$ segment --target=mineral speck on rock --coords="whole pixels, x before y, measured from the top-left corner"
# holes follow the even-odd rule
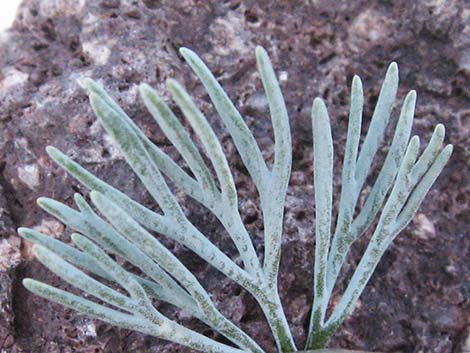
[[[37,165],[35,164],[29,164],[18,168],[18,171],[17,171],[19,179],[31,189],[35,189],[39,184],[39,170]]]
[[[85,54],[87,54],[92,61],[96,65],[105,65],[107,62],[111,54],[113,45],[115,41],[111,40],[110,42],[106,43],[102,43],[99,41],[86,42],[82,44],[82,48]]]

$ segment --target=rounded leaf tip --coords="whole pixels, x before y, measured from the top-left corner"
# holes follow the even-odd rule
[[[141,93],[142,94],[148,92],[152,92],[153,90],[153,89],[149,84],[145,83],[140,83],[139,85],[139,89]]]
[[[262,46],[258,45],[257,45],[255,49],[255,52],[256,56],[267,56],[267,52]]]
[[[410,145],[415,145],[419,146],[420,144],[420,137],[418,135],[414,135],[411,139],[410,141]]]
[[[18,229],[17,227],[17,233],[21,235],[25,234],[28,228],[23,227],[19,227]]]
[[[434,133],[443,136],[445,135],[445,126],[441,123],[440,123],[436,125]]]
[[[26,278],[22,280],[22,284],[28,289],[29,289],[33,286],[36,281],[30,278]]]
[[[385,78],[384,85],[386,81],[387,82],[393,82],[394,87],[395,86],[398,86],[399,74],[398,66],[396,62],[392,62],[389,66],[386,73]]]
[[[172,78],[168,78],[166,81],[166,84],[169,89],[180,88],[181,86],[176,80]]]
[[[42,207],[46,206],[47,202],[47,198],[45,197],[39,197],[36,201],[37,204],[41,207]]]
[[[92,190],[90,193],[90,198],[95,205],[99,208],[99,206],[103,201],[104,198],[105,200],[105,196],[100,192],[96,190]]]
[[[182,55],[186,60],[187,56],[195,54],[194,53],[194,52],[188,48],[184,47],[180,47],[182,48],[179,48],[179,52],[181,56]]]
[[[353,77],[352,84],[355,85],[360,85],[362,88],[362,81],[360,77],[361,76],[355,75]]]
[[[323,99],[319,97],[315,97],[317,98],[314,98],[312,106],[313,106],[313,109],[325,108],[326,110],[326,106]]]
[[[84,251],[88,248],[94,244],[92,241],[85,236],[82,235],[78,233],[72,233],[71,236],[71,238],[73,242],[80,250]]]
[[[51,145],[47,145],[45,149],[47,154],[50,155],[54,155],[58,153],[56,152],[60,151],[55,147]]]
[[[451,144],[449,144],[445,146],[444,151],[449,157],[450,157],[450,156],[453,152],[454,146]]]
[[[390,63],[387,71],[391,72],[395,72],[398,73],[398,66],[397,62],[394,61]]]

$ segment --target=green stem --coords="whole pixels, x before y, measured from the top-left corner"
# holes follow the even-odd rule
[[[297,348],[294,341],[287,322],[277,290],[270,289],[264,292],[268,294],[267,296],[257,297],[260,305],[269,324],[276,342],[277,348],[280,353],[296,352]]]
[[[339,325],[332,327],[326,327],[322,328],[318,327],[311,331],[310,332],[305,349],[306,350],[312,350],[325,348],[329,340],[333,335],[337,329]]]

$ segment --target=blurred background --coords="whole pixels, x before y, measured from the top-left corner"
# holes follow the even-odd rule
[[[10,0],[3,2],[0,6],[0,31],[6,30],[10,27],[14,20],[17,9],[18,6],[21,1],[22,0]]]

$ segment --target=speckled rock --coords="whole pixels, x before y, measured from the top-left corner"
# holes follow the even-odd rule
[[[52,197],[71,204],[73,192],[88,193],[49,160],[43,147],[53,145],[134,198],[151,207],[155,205],[95,119],[77,79],[88,76],[101,81],[150,138],[181,163],[181,159],[158,130],[137,95],[137,84],[147,82],[166,98],[165,80],[171,76],[186,85],[221,137],[236,178],[244,220],[261,255],[262,251],[262,216],[256,192],[232,144],[207,99],[206,93],[176,51],[181,46],[191,47],[203,57],[246,118],[268,160],[272,158],[272,132],[259,77],[255,70],[254,47],[262,44],[270,54],[287,100],[294,137],[294,165],[287,203],[280,281],[282,299],[296,339],[301,347],[305,340],[312,294],[313,238],[313,204],[310,107],[314,96],[323,96],[330,110],[337,154],[335,183],[337,192],[346,130],[349,87],[353,74],[360,74],[365,86],[365,122],[370,118],[387,63],[397,60],[401,71],[400,101],[409,89],[418,90],[418,104],[414,129],[426,142],[438,121],[447,125],[448,141],[456,146],[454,155],[413,221],[385,255],[354,312],[334,337],[330,346],[384,352],[463,352],[470,344],[470,241],[468,223],[470,216],[469,148],[470,122],[470,5],[465,0],[371,1],[306,1],[294,0],[264,1],[130,0],[24,0],[12,29],[0,36],[0,296],[0,350],[8,352],[159,353],[190,352],[190,350],[137,333],[121,330],[78,316],[74,312],[32,296],[20,285],[23,277],[33,277],[64,288],[69,288],[31,257],[29,244],[21,243],[14,230],[20,225],[32,227],[66,241],[71,231],[38,209],[34,201],[40,196]],[[223,312],[259,341],[268,352],[273,352],[273,343],[259,309],[250,296],[181,246],[165,241],[196,273]],[[190,219],[228,254],[238,261],[234,247],[215,218],[183,195],[178,195]],[[221,338],[197,322],[160,304],[161,311],[212,337]],[[347,278],[356,265],[367,241],[365,237],[353,249],[342,278]],[[345,285],[339,284],[333,298],[333,306]]]

